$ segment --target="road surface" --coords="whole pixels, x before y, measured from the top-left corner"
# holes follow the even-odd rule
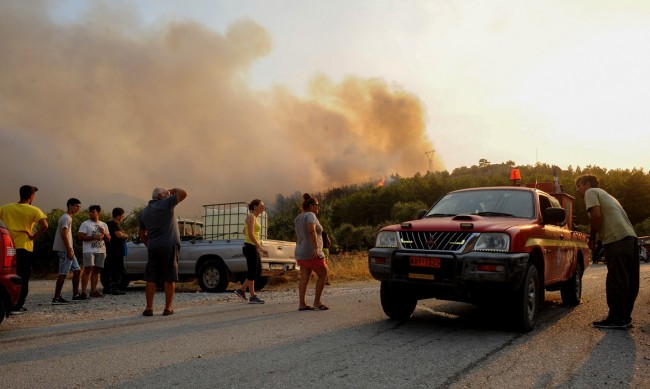
[[[504,317],[466,304],[433,300],[421,301],[410,321],[398,322],[387,319],[380,306],[378,283],[374,281],[339,284],[327,287],[323,300],[332,308],[328,311],[298,312],[295,285],[259,293],[266,305],[247,305],[231,294],[179,293],[174,315],[162,317],[162,294],[156,294],[156,316],[143,318],[144,291],[134,286],[126,296],[111,296],[69,306],[50,306],[54,281],[37,281],[28,300],[32,307],[27,314],[6,319],[0,326],[0,365],[3,388],[300,388],[650,388],[650,264],[641,263],[641,291],[634,311],[634,328],[627,330],[603,330],[592,328],[591,323],[606,316],[604,289],[605,265],[589,266],[584,276],[583,303],[573,308],[561,306],[559,292],[547,292],[540,323],[531,333],[522,334],[512,331]]]

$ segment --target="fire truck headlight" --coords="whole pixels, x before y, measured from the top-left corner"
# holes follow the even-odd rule
[[[484,233],[479,236],[476,242],[474,247],[474,251],[504,252],[509,252],[510,239],[509,235],[504,233]]]
[[[392,231],[382,231],[378,233],[376,240],[375,247],[390,248],[398,248],[397,239],[397,234]]]

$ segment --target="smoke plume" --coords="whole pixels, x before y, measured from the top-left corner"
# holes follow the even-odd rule
[[[29,183],[40,188],[35,204],[47,212],[53,207],[63,208],[68,197],[79,197],[85,207],[98,202],[106,209],[128,199],[146,202],[154,186],[181,187],[190,193],[181,213],[200,214],[200,204],[265,198],[271,203],[276,194],[315,192],[341,185],[374,180],[393,173],[408,176],[429,167],[425,152],[433,148],[425,135],[424,111],[418,98],[379,79],[363,79],[351,77],[337,84],[324,75],[314,75],[306,97],[298,97],[280,85],[267,91],[252,90],[247,78],[251,65],[272,51],[272,39],[263,27],[251,20],[239,20],[222,33],[190,21],[176,21],[145,27],[134,14],[95,8],[82,21],[69,24],[55,23],[48,15],[47,2],[12,1],[0,4],[0,131],[2,178],[0,204],[18,200],[18,186]]]

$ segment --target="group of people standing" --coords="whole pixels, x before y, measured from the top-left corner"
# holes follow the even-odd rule
[[[625,211],[614,197],[600,188],[597,176],[586,175],[576,179],[576,191],[584,200],[590,219],[589,247],[594,251],[598,240],[603,242],[607,259],[606,295],[609,312],[607,318],[593,323],[594,327],[624,329],[632,326],[632,312],[639,289],[639,269],[637,237]],[[100,222],[101,207],[97,204],[89,206],[89,219],[81,224],[77,235],[83,242],[84,273],[80,278],[81,269],[73,251],[72,220],[82,203],[74,197],[67,201],[67,212],[59,218],[53,249],[59,260],[58,277],[52,304],[64,304],[68,302],[60,294],[68,273],[73,272],[73,300],[82,300],[92,297],[104,297],[96,288],[101,269],[107,264],[104,286],[109,285],[110,294],[123,294],[119,287],[124,267],[123,259],[126,236],[120,225],[124,217],[124,209],[114,208],[109,223]],[[173,314],[173,301],[178,274],[178,254],[180,247],[180,236],[174,215],[175,206],[187,197],[187,192],[179,188],[168,189],[154,188],[151,199],[140,215],[139,236],[147,247],[148,260],[145,272],[146,290],[146,307],[142,315],[152,317],[154,295],[158,283],[164,282],[165,301],[164,316]],[[296,244],[295,255],[300,271],[298,311],[325,310],[330,309],[321,299],[328,275],[323,229],[317,217],[320,206],[317,198],[304,193],[301,211],[295,219]],[[22,279],[20,295],[12,311],[18,313],[26,311],[24,304],[29,290],[34,243],[48,228],[47,216],[32,204],[38,188],[25,184],[19,189],[20,201],[0,206],[0,216],[11,233],[16,249],[17,273]],[[243,250],[248,266],[246,280],[234,294],[252,304],[264,304],[255,292],[254,281],[261,268],[261,255],[268,254],[261,244],[260,225],[257,218],[267,207],[257,198],[250,203],[244,229],[245,239]],[[310,306],[306,301],[306,290],[313,272],[318,276],[313,302]],[[90,282],[90,294],[85,293]],[[249,299],[246,295],[246,289],[251,294]],[[81,277],[81,291],[78,285]]]
[[[72,272],[73,300],[82,300],[105,297],[97,288],[100,276],[105,292],[116,295],[126,294],[120,287],[122,279],[125,275],[124,267],[125,243],[128,237],[121,227],[125,212],[122,208],[113,208],[112,218],[107,224],[100,220],[101,206],[92,204],[89,209],[89,219],[81,223],[77,235],[83,245],[83,272],[74,251],[72,225],[73,218],[81,209],[81,200],[71,197],[66,203],[67,211],[59,218],[54,238],[53,251],[58,257],[58,273],[52,305],[58,305],[70,303],[61,294],[67,275]],[[175,284],[178,280],[178,251],[180,239],[174,215],[174,207],[188,195],[184,190],[176,188],[172,189],[156,188],[148,205],[141,212],[139,234],[148,249],[149,260],[145,271],[147,308],[143,314],[151,316],[156,283],[165,282],[166,303],[163,315],[173,314],[172,304]],[[0,209],[0,216],[12,236],[16,250],[16,272],[22,279],[20,294],[16,304],[10,309],[14,314],[28,311],[24,305],[28,294],[33,258],[34,242],[48,230],[47,216],[37,207],[32,205],[38,188],[25,184],[19,190],[20,202],[4,204]],[[89,283],[91,290],[87,293]]]
[[[107,224],[100,220],[101,210],[100,205],[90,205],[89,210],[89,219],[81,223],[77,235],[83,245],[83,272],[74,251],[72,225],[73,217],[81,210],[81,200],[72,197],[66,203],[67,211],[59,218],[54,239],[53,250],[58,259],[58,272],[52,304],[57,305],[70,303],[62,295],[62,290],[68,275],[72,272],[72,300],[82,300],[105,297],[97,288],[100,278],[106,294],[121,295],[125,293],[120,287],[124,271],[125,243],[128,237],[121,227],[125,211],[121,208],[113,208],[112,218]],[[152,316],[155,291],[159,283],[164,283],[165,300],[164,317],[173,314],[173,301],[178,274],[178,254],[180,247],[180,236],[174,213],[175,206],[187,197],[187,192],[179,188],[154,188],[152,198],[140,214],[138,237],[147,246],[148,258],[144,278],[146,282],[146,305],[143,316]],[[301,273],[299,288],[299,310],[328,310],[328,306],[320,300],[328,275],[326,256],[330,243],[317,218],[320,205],[315,197],[305,194],[300,212],[295,221],[297,242],[295,254]],[[14,240],[17,250],[17,273],[22,279],[21,292],[17,304],[11,309],[15,313],[24,312],[31,274],[34,241],[44,234],[48,228],[47,215],[31,204],[38,189],[30,184],[20,187],[20,202],[0,206],[0,219],[4,220]],[[251,304],[264,304],[255,292],[254,281],[261,269],[261,255],[269,255],[262,245],[258,216],[267,209],[262,200],[255,199],[248,206],[250,212],[245,219],[243,253],[246,258],[248,269],[245,282],[234,293]],[[305,300],[307,286],[313,272],[318,276],[313,305],[308,305]],[[248,289],[250,298],[245,294]],[[324,249],[324,240],[328,243]]]
[[[91,298],[100,298],[105,296],[97,288],[100,277],[104,287],[104,291],[114,295],[122,295],[126,293],[120,289],[121,280],[124,275],[124,260],[125,244],[127,237],[121,226],[125,211],[121,208],[114,208],[112,212],[112,218],[107,224],[100,220],[101,210],[100,205],[90,205],[89,210],[89,219],[81,223],[77,235],[82,242],[83,248],[83,275],[73,249],[72,226],[73,217],[81,209],[81,202],[76,198],[71,198],[66,202],[67,212],[59,218],[53,246],[53,250],[56,254],[58,259],[58,275],[52,304],[56,305],[65,304],[69,302],[61,296],[61,291],[68,274],[72,271],[73,300],[85,300]],[[86,293],[90,282],[90,294]],[[78,288],[81,279],[81,290]]]

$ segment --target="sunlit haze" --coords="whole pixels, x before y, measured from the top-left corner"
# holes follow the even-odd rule
[[[594,165],[609,169],[650,168],[646,138],[650,121],[645,105],[650,99],[650,51],[650,1],[569,1],[275,1],[160,0],[120,1],[64,0],[39,1],[5,0],[0,3],[0,163],[2,174],[0,204],[18,200],[18,186],[29,183],[40,188],[35,204],[46,210],[64,207],[67,197],[79,197],[84,205],[99,203],[107,208],[146,202],[155,186],[180,186],[190,193],[179,214],[200,215],[200,204],[261,199],[271,203],[277,194],[320,191],[342,185],[376,181],[392,173],[403,176],[475,165],[483,158],[495,164],[512,160],[519,166],[545,162],[563,168]]]

